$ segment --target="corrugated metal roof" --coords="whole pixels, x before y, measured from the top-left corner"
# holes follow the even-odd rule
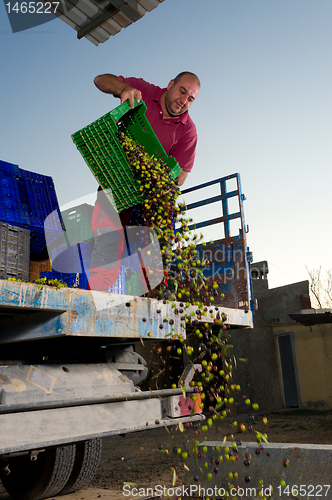
[[[80,40],[83,36],[96,45],[103,43],[112,36],[117,34],[123,29],[142,18],[146,13],[151,11],[160,5],[164,0],[72,0],[65,0],[65,2],[59,4],[57,16],[77,31],[77,36]]]
[[[302,324],[306,326],[312,326],[320,324],[325,324],[332,323],[332,312],[330,311],[326,311],[319,313],[315,312],[311,313],[306,313],[290,314],[291,319]]]

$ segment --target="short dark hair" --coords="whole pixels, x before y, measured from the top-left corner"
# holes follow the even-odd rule
[[[180,73],[174,78],[174,83],[177,83],[182,77],[187,75],[191,77],[192,79],[196,81],[200,88],[200,81],[196,74],[193,73],[188,71],[185,71]]]

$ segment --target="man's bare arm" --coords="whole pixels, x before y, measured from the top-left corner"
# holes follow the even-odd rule
[[[182,170],[182,171],[178,176],[176,179],[178,181],[178,185],[181,186],[184,184],[185,180],[187,177],[189,172],[185,171]]]
[[[135,89],[120,80],[117,76],[110,74],[103,74],[95,77],[94,82],[98,89],[105,93],[111,94],[115,97],[120,98],[122,103],[129,99],[131,108],[134,108],[134,99],[135,97],[138,103],[142,98],[141,92],[137,89]]]

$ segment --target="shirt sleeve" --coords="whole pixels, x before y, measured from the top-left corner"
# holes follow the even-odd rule
[[[193,125],[179,140],[175,146],[171,148],[170,155],[174,157],[177,161],[182,169],[187,172],[191,172],[194,164],[197,142],[197,138],[196,127]]]
[[[134,88],[141,91],[143,97],[145,94],[152,92],[151,91],[151,87],[153,87],[153,85],[140,78],[130,77],[124,77],[121,75],[117,78],[119,78],[121,82],[125,83]],[[144,101],[144,97],[143,98]]]

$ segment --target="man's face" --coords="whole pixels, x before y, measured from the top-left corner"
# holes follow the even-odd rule
[[[167,91],[165,95],[165,105],[167,113],[172,117],[176,117],[181,115],[187,111],[196,98],[199,92],[200,88],[196,81],[189,75],[185,75],[176,83],[174,83],[174,79],[170,81],[167,87]]]

